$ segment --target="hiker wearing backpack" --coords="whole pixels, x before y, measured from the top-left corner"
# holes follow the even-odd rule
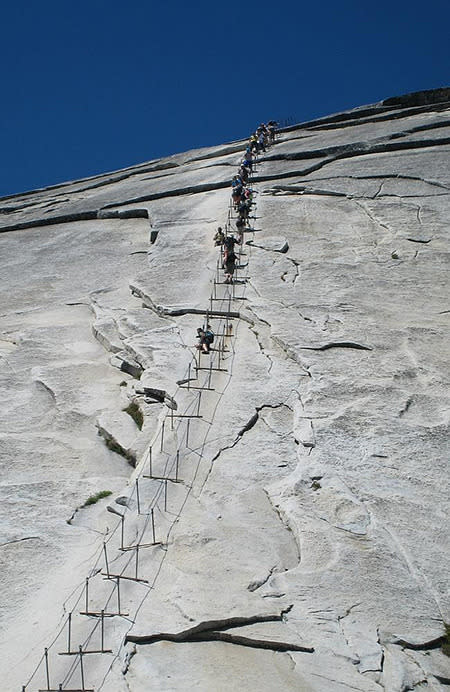
[[[237,238],[237,242],[240,244],[244,243],[243,242],[243,236],[245,228],[245,222],[243,219],[239,218],[236,220]]]
[[[240,244],[240,240],[236,238],[232,235],[229,235],[225,237],[224,242],[224,250],[226,254],[227,254],[234,251],[234,248],[235,244]]]
[[[243,185],[238,185],[233,188],[232,195],[232,199],[235,210],[238,206],[242,198],[243,189]]]
[[[244,222],[248,222],[248,219],[251,208],[251,202],[247,200],[241,200],[238,207],[238,212],[239,216]]]
[[[248,182],[249,176],[249,171],[247,167],[241,166],[239,170],[239,175],[244,185]]]
[[[225,283],[232,283],[232,279],[236,266],[237,257],[233,250],[227,252],[227,256],[225,262]]]
[[[268,122],[269,137],[269,141],[272,145],[275,141],[275,136],[276,128],[278,124],[276,121],[272,120]]]
[[[210,325],[207,325],[207,327],[205,333],[205,339],[210,349],[214,341],[214,336],[215,336],[212,330]]]
[[[197,337],[196,337],[199,341],[199,342],[196,346],[197,349],[205,353],[209,353],[210,351],[210,343],[206,337],[206,333],[202,328],[198,328],[197,331]]]
[[[265,134],[263,130],[261,130],[259,135],[258,136],[258,153],[262,151],[264,152],[266,151],[265,140]]]

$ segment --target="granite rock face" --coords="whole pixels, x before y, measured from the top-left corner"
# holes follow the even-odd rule
[[[2,392],[0,514],[2,682],[5,690],[82,689],[142,692],[146,690],[303,690],[307,692],[445,690],[450,680],[446,625],[450,622],[448,514],[449,396],[448,222],[450,207],[450,104],[447,91],[392,100],[288,128],[259,159],[252,179],[258,205],[242,244],[236,283],[226,286],[212,239],[218,225],[236,228],[230,204],[230,181],[242,158],[243,142],[189,152],[113,173],[0,200],[2,286],[0,378]],[[195,331],[207,318],[217,335],[210,355],[197,356]]]

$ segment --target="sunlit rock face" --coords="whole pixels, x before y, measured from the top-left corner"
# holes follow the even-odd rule
[[[6,690],[85,689],[142,692],[146,690],[301,690],[307,692],[445,690],[450,676],[445,624],[450,623],[448,527],[449,388],[448,230],[450,181],[450,106],[448,90],[403,97],[285,129],[258,161],[252,180],[257,204],[241,250],[236,283],[226,286],[213,237],[218,225],[236,230],[230,205],[230,182],[241,160],[245,141],[185,153],[113,173],[0,200],[2,288],[0,359],[2,414],[0,425],[1,687]],[[208,319],[216,334],[212,352],[197,359],[195,330]]]

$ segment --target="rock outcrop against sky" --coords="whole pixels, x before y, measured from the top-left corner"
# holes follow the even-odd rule
[[[449,595],[449,356],[448,231],[450,204],[450,102],[446,91],[436,100],[395,100],[288,128],[258,161],[253,180],[257,203],[251,231],[245,234],[236,283],[225,285],[213,237],[218,225],[236,228],[230,205],[230,182],[242,158],[244,142],[193,151],[112,173],[0,200],[2,290],[0,357],[2,416],[0,426],[1,686],[3,690],[88,689],[116,692],[148,690],[362,692],[447,689],[450,679],[448,651]],[[213,352],[199,358],[193,345],[206,311],[216,335]]]

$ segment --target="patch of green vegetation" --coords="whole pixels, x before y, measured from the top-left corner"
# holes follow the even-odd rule
[[[119,386],[121,387],[126,386],[127,386],[127,382],[124,380],[122,381],[121,382]]]
[[[112,439],[108,438],[104,438],[106,446],[112,451],[120,455],[126,459],[130,465],[134,468],[136,467],[136,458],[125,450],[116,442]]]
[[[105,443],[109,450],[114,452],[123,456],[126,458],[126,454],[122,447],[116,443],[113,439],[106,439],[105,437]]]
[[[442,651],[446,656],[450,657],[450,624],[446,623],[444,623],[445,630],[445,634],[443,638]]]
[[[144,417],[137,403],[131,402],[123,411],[127,413],[131,416],[140,430],[142,429],[144,421]]]
[[[113,491],[106,490],[102,490],[104,491],[100,491],[94,495],[90,495],[85,502],[81,507],[86,507],[90,505],[92,505],[96,503],[101,499],[105,498],[111,495]]]
[[[319,481],[315,480],[314,480],[311,485],[311,488],[316,491],[322,487]]]

